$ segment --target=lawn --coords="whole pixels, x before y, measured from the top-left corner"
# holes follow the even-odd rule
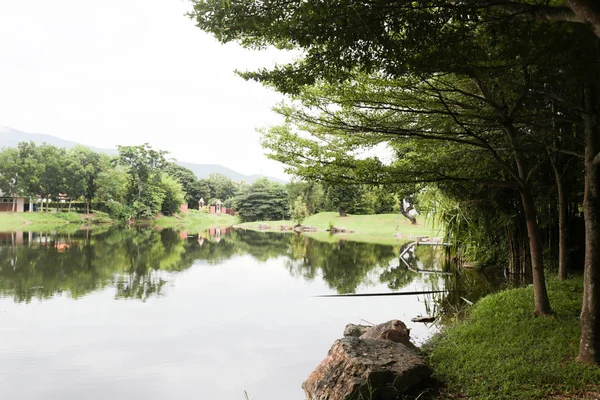
[[[0,213],[0,231],[12,231],[29,230],[31,231],[53,229],[69,224],[76,224],[80,225],[112,222],[106,213],[96,212],[88,215],[71,212],[72,213],[46,213],[42,212],[22,213],[15,213],[10,212],[6,213]]]
[[[149,223],[162,228],[170,228],[187,231],[189,233],[200,233],[212,227],[229,227],[239,222],[239,218],[225,214],[218,215],[201,213],[197,210],[189,210],[187,213],[175,216],[167,217],[160,217],[154,220],[148,221]]]
[[[426,348],[435,376],[445,385],[443,398],[495,399],[588,398],[600,399],[600,368],[582,365],[575,361],[579,346],[580,328],[579,314],[581,310],[583,283],[581,277],[562,282],[555,279],[548,279],[548,290],[551,303],[555,313],[552,317],[533,317],[533,287],[514,289],[487,296],[476,303],[467,319],[448,328],[432,340]]]
[[[323,231],[327,230],[331,225],[348,229],[354,233],[338,234],[329,239],[335,240],[344,239],[377,243],[395,243],[408,240],[420,236],[436,237],[442,235],[442,230],[433,227],[424,217],[419,217],[417,225],[411,225],[407,219],[398,214],[356,215],[350,215],[341,218],[337,212],[322,212],[306,218],[302,225],[318,228]],[[281,225],[289,227],[294,225],[292,221],[281,221],[259,221],[240,224],[243,227],[249,229],[258,229],[261,224],[267,225],[277,232]],[[325,240],[329,233],[316,232],[306,234],[320,240]]]

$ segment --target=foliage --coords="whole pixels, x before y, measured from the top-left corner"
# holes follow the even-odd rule
[[[237,210],[240,216],[243,221],[268,220],[285,219],[289,214],[289,209],[287,205],[287,200],[288,196],[284,186],[276,182],[272,182],[265,178],[263,178],[250,185],[244,193],[240,194],[237,203]]]
[[[368,206],[363,197],[364,189],[359,185],[339,185],[328,185],[326,191],[326,205],[329,210],[338,210],[340,216],[344,216],[348,213],[363,214],[369,214],[368,210]]]
[[[238,184],[226,177],[222,175],[218,174],[211,174],[206,182],[210,188],[210,197],[219,199],[222,201],[226,200],[235,196],[238,190]],[[208,195],[205,199],[209,198]]]
[[[118,202],[110,201],[106,203],[109,215],[114,219],[126,222],[136,217],[136,213],[132,206],[126,205]]]
[[[88,213],[89,211],[89,204],[93,199],[97,197],[99,175],[110,167],[108,166],[109,160],[108,156],[97,153],[81,146],[77,146],[68,152],[74,163],[79,164],[75,169],[82,168],[77,171],[77,177],[74,175],[68,178],[69,183],[66,191],[72,199],[82,196],[85,198],[88,204]],[[81,185],[80,190],[75,189],[77,185]]]
[[[219,5],[218,0],[195,0],[191,15],[200,27],[224,42],[235,41],[247,47],[261,48],[267,45],[300,50],[300,56],[290,63],[242,74],[245,78],[259,81],[295,98],[278,108],[287,124],[266,130],[264,145],[271,157],[288,165],[288,171],[307,179],[322,180],[338,184],[361,183],[403,185],[434,183],[448,196],[464,202],[488,190],[493,192],[487,205],[500,204],[511,217],[526,219],[526,231],[518,231],[515,235],[528,238],[527,248],[534,280],[536,314],[547,315],[551,312],[544,281],[543,240],[538,215],[545,204],[535,203],[552,171],[542,166],[553,163],[562,144],[579,140],[584,145],[569,153],[581,156],[585,146],[585,216],[587,226],[594,226],[598,212],[598,124],[595,118],[600,91],[597,49],[600,25],[581,17],[576,2],[524,2],[406,2],[370,5],[349,0],[342,3],[318,2],[250,3],[239,1]],[[598,364],[598,347],[597,314],[600,292],[594,289],[596,272],[586,275],[586,301],[581,320],[585,327],[581,358]],[[470,232],[480,234],[495,229],[488,213],[481,207]],[[385,144],[396,150],[396,161],[391,163],[375,156],[364,157],[364,151]],[[600,264],[600,254],[589,242],[586,248],[586,268],[596,270]],[[587,240],[597,242],[600,228],[588,229]],[[508,189],[518,194],[521,205],[502,192]],[[553,171],[560,199],[561,173]],[[339,10],[361,9],[341,16]],[[560,243],[564,243],[565,230],[559,230]],[[345,200],[348,195],[332,196],[336,201]],[[588,3],[588,17],[595,14]],[[561,217],[567,206],[561,201]],[[591,22],[595,30],[581,24]],[[467,193],[462,198],[458,187]],[[342,204],[339,215],[346,214]],[[559,251],[565,256],[564,244]]]
[[[135,212],[135,217],[140,218],[153,218],[161,209],[163,201],[165,197],[164,189],[161,185],[161,171],[166,165],[165,152],[152,149],[148,143],[138,146],[119,146],[119,155],[117,159],[117,163],[126,167],[129,175],[129,180],[126,198],[128,204],[132,206]]]
[[[289,206],[293,207],[299,195],[306,206],[308,214],[314,214],[324,210],[325,204],[325,195],[323,185],[315,181],[301,181],[296,178],[286,185],[288,196]]]
[[[203,186],[192,171],[186,168],[180,166],[172,162],[169,162],[164,170],[164,172],[179,182],[185,195],[185,199],[180,204],[187,203],[189,208],[198,208],[198,203],[201,198],[207,199],[211,196],[209,194],[210,188]]]
[[[186,194],[183,189],[182,184],[175,179],[166,174],[162,174],[161,179],[161,183],[164,193],[164,198],[162,202],[161,211],[165,215],[172,215],[179,212],[182,204],[186,203]]]
[[[300,226],[303,222],[307,215],[307,208],[305,204],[302,199],[302,197],[298,196],[298,197],[294,203],[294,205],[291,212],[291,216],[292,220],[296,225]]]
[[[103,202],[113,202],[124,203],[127,195],[128,174],[125,168],[120,166],[104,170],[98,174],[97,185],[96,200]]]

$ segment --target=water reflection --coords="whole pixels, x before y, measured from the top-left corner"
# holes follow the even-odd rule
[[[408,249],[406,244],[395,246],[353,242],[343,240],[332,242],[318,241],[302,235],[271,233],[215,228],[198,235],[189,235],[185,232],[148,228],[112,228],[96,231],[84,230],[64,234],[53,232],[17,232],[0,234],[0,296],[12,296],[16,302],[29,302],[33,299],[48,299],[58,294],[66,294],[74,299],[109,286],[116,288],[116,299],[144,299],[162,295],[171,275],[191,267],[198,259],[216,265],[235,256],[248,255],[261,262],[274,258],[283,257],[285,267],[292,276],[312,280],[318,277],[326,282],[331,289],[340,294],[351,293],[378,284],[384,284],[391,290],[400,290],[418,278],[427,283],[432,290],[449,289],[450,293],[442,299],[436,299],[442,312],[448,311],[462,302],[461,298],[468,296],[472,302],[492,289],[491,283],[480,274],[457,268],[446,262],[438,246],[419,246]]]

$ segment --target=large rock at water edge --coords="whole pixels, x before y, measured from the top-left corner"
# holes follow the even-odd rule
[[[372,328],[372,326],[362,325],[353,324],[351,323],[352,324],[347,324],[344,330],[343,335],[345,337],[351,336],[354,337],[360,337]]]
[[[410,330],[401,320],[395,319],[384,323],[372,326],[361,335],[360,338],[365,339],[369,339],[390,340],[394,342],[401,343],[410,348],[416,351],[416,347],[410,340]]]
[[[388,340],[348,337],[336,341],[331,348],[328,355],[302,385],[305,392],[307,400],[357,400],[361,399],[384,400],[396,399],[400,393],[404,392],[430,376],[432,371],[421,358],[411,349],[401,343]]]

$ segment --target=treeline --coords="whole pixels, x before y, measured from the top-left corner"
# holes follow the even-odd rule
[[[29,198],[39,211],[48,211],[50,203],[61,200],[69,202],[68,210],[74,201],[82,201],[85,205],[85,211],[90,212],[93,204],[102,204],[112,216],[123,219],[154,217],[159,211],[169,216],[178,211],[180,206],[185,200],[185,192],[178,176],[179,167],[167,161],[164,152],[154,150],[147,145],[135,146],[119,146],[119,156],[113,157],[92,151],[83,147],[76,147],[69,150],[46,144],[38,145],[32,142],[20,142],[16,148],[5,148],[0,151],[0,188],[6,197],[16,198],[20,197]]]
[[[118,146],[118,156],[110,156],[81,147],[66,149],[45,144],[37,145],[31,142],[22,142],[15,148],[5,148],[0,151],[0,188],[5,196],[13,198],[13,209],[16,209],[16,197],[24,197],[31,200],[39,211],[47,211],[53,202],[64,201],[65,209],[70,211],[74,202],[83,205],[83,210],[89,213],[93,208],[106,211],[114,218],[124,220],[155,217],[159,213],[170,216],[178,212],[182,204],[187,204],[189,208],[199,208],[199,201],[203,199],[206,205],[201,211],[208,212],[208,207],[219,201],[226,207],[236,210],[244,221],[286,219],[301,206],[305,215],[331,210],[361,214],[392,212],[398,208],[398,196],[386,190],[363,185],[345,186],[335,186],[297,180],[285,185],[263,178],[251,184],[236,182],[222,175],[214,174],[205,179],[198,179],[193,172],[167,159],[167,152],[153,149],[147,144],[136,146]]]

